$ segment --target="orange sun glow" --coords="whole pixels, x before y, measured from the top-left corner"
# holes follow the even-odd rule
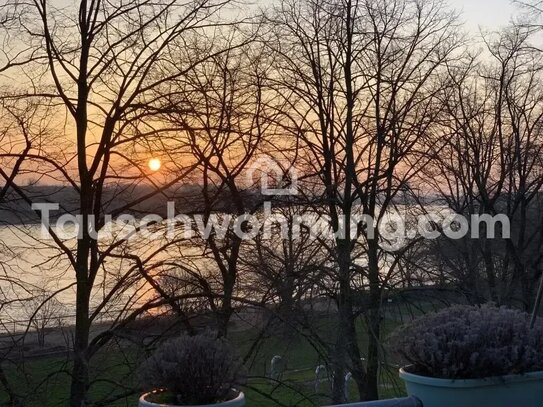
[[[156,158],[153,158],[149,160],[148,165],[150,170],[153,171],[158,171],[161,167],[161,163],[160,159]]]

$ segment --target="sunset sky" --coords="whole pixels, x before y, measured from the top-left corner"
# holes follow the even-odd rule
[[[463,19],[472,31],[477,32],[479,28],[495,30],[500,26],[506,25],[510,20],[512,15],[517,12],[517,6],[512,4],[512,0],[448,0],[448,4],[457,9],[463,12]]]

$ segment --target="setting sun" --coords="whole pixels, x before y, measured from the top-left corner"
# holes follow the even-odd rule
[[[148,165],[151,171],[158,171],[161,167],[161,163],[160,159],[156,158],[153,158],[149,160]]]

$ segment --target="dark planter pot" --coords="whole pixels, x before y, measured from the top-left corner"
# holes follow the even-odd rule
[[[186,405],[160,404],[151,402],[146,400],[146,398],[155,392],[150,392],[144,394],[140,397],[138,406],[141,407],[245,407],[245,397],[243,392],[239,392],[239,394],[233,399],[219,403],[203,405],[193,406]]]

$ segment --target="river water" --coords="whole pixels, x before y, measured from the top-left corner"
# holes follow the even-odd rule
[[[37,296],[39,301],[45,295],[56,292],[55,309],[42,311],[64,315],[69,322],[75,308],[75,280],[74,271],[66,255],[40,225],[0,226],[0,322],[7,327],[15,321],[26,321],[31,317],[40,302],[32,299]],[[208,248],[201,239],[196,243],[195,239],[177,240],[181,234],[167,237],[160,233],[151,236],[139,235],[125,244],[121,245],[112,252],[116,256],[107,258],[96,279],[91,304],[94,308],[103,302],[108,304],[100,311],[105,314],[115,312],[119,308],[128,308],[135,307],[148,301],[150,296],[157,294],[136,269],[130,275],[125,274],[135,265],[133,259],[128,259],[126,254],[137,255],[145,264],[151,274],[160,269],[152,267],[166,260],[193,271],[206,278],[214,267]],[[111,222],[99,236],[99,241],[104,247],[129,235],[134,230]],[[73,251],[76,243],[74,225],[65,225],[62,230],[56,230],[60,235],[64,244]],[[128,288],[111,297],[110,293],[118,284],[125,284]],[[163,251],[164,244],[176,242]],[[308,223],[316,224],[316,220],[310,219]],[[281,240],[274,237],[276,242]]]
[[[46,317],[46,313],[53,313],[61,315],[65,323],[69,323],[75,309],[75,279],[74,270],[67,255],[62,251],[54,240],[43,230],[41,225],[19,225],[0,228],[0,321],[6,330],[16,322],[28,320],[45,298],[56,292],[55,299],[49,303],[48,307],[43,307],[39,315]],[[138,236],[133,238],[113,251],[114,256],[107,257],[96,278],[91,303],[93,309],[106,301],[107,305],[100,311],[105,315],[110,314],[115,310],[121,308],[129,309],[146,302],[150,295],[156,295],[150,286],[133,267],[135,263],[126,255],[136,255],[151,265],[157,264],[166,258],[178,256],[182,249],[185,260],[197,258],[198,251],[196,247],[189,247],[185,244],[176,245],[157,254],[157,249],[164,246],[165,239]],[[59,232],[63,243],[74,255],[76,240],[72,237],[76,232],[72,225]],[[118,229],[113,236],[103,237],[109,229],[99,235],[99,242],[105,247],[112,242],[122,240],[122,235]],[[110,298],[110,293],[121,283],[127,287]]]

